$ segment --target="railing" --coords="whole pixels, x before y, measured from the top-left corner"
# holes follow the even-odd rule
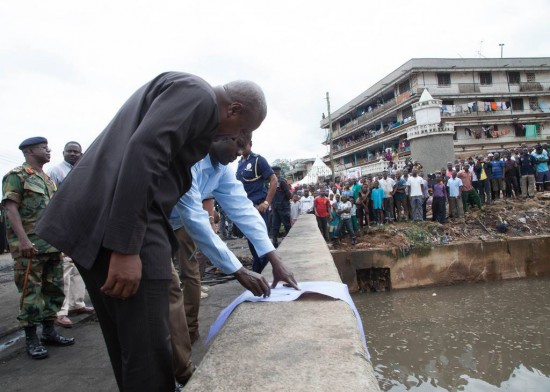
[[[409,140],[420,137],[432,135],[449,134],[454,134],[454,123],[447,122],[442,125],[435,124],[417,125],[413,126],[408,130],[407,135],[407,139]]]
[[[369,142],[378,138],[385,136],[399,133],[405,126],[410,126],[415,119],[414,118],[408,122],[395,127],[383,132],[380,131],[372,136],[367,137],[358,139],[351,142],[347,145],[343,147],[340,147],[333,142],[333,153],[340,153],[353,148],[353,147],[358,145],[362,143]]]
[[[538,91],[542,91],[544,90],[542,84],[537,82],[521,82],[523,83],[519,83],[521,93],[522,92]]]
[[[544,112],[548,113],[548,110],[543,110],[539,107],[540,108],[536,110],[530,109],[519,110],[511,108],[505,110],[479,111],[471,111],[462,109],[456,110],[456,106],[460,106],[455,104],[455,111],[450,111],[444,110],[440,113],[442,118],[451,117],[493,117],[509,115],[520,115],[535,114]]]
[[[459,91],[461,93],[479,93],[480,91],[479,84],[475,83],[458,83]]]
[[[397,105],[395,97],[394,99],[389,100],[373,109],[372,111],[364,113],[364,114],[350,122],[335,132],[339,132],[338,136],[341,136],[349,132],[356,127],[366,122],[373,117],[385,110],[389,109]]]

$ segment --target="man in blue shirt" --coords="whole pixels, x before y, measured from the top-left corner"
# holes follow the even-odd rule
[[[174,229],[183,227],[197,246],[213,264],[227,274],[234,274],[238,281],[255,295],[270,294],[269,285],[264,277],[255,272],[247,270],[213,230],[211,225],[215,218],[203,208],[202,200],[213,197],[254,246],[259,255],[264,256],[272,264],[273,282],[271,287],[275,287],[279,281],[283,281],[298,289],[297,282],[280,258],[270,241],[265,223],[259,212],[248,198],[241,182],[238,181],[233,170],[226,165],[237,157],[248,141],[222,140],[213,141],[209,154],[191,168],[192,180],[191,189],[179,199],[170,216],[170,223]],[[191,356],[191,341],[188,333],[176,333],[186,329],[185,312],[179,278],[173,271],[170,293],[170,329],[172,337],[172,344],[177,347],[174,351],[175,370],[193,368],[189,363]]]
[[[252,141],[245,147],[242,157],[238,164],[237,173],[237,179],[242,182],[248,198],[254,205],[264,220],[267,227],[268,219],[268,208],[275,194],[277,186],[277,178],[267,161],[264,157],[251,151]],[[261,273],[268,261],[265,256],[259,257],[252,243],[248,239],[248,245],[253,258],[253,263],[252,268],[254,272]],[[269,181],[269,191],[265,186],[266,181]]]
[[[492,171],[491,184],[493,200],[500,199],[500,194],[501,190],[504,198],[505,196],[505,189],[504,168],[505,164],[503,160],[500,158],[500,154],[497,152],[495,152],[493,157],[492,166]]]
[[[548,163],[549,158],[546,150],[538,143],[535,147],[535,151],[531,155],[537,160],[536,173],[536,184],[539,191],[550,190],[550,173]]]
[[[535,192],[535,177],[537,162],[536,158],[528,152],[528,148],[523,146],[522,153],[518,159],[519,164],[520,176],[521,195],[524,199],[529,197],[533,199]]]

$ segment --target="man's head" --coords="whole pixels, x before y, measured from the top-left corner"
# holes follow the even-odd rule
[[[537,154],[541,154],[543,149],[542,145],[541,144],[537,144],[535,147],[535,150]]]
[[[296,194],[294,194],[292,198],[293,202],[298,202],[299,198],[300,197]]]
[[[387,169],[386,171],[385,169],[382,174],[383,178],[386,179],[387,179],[388,173]]]
[[[416,171],[418,170],[414,169],[412,171],[412,175],[413,177],[417,177],[418,172]]]
[[[456,178],[457,174],[457,172],[454,168],[452,171],[452,177],[453,179]]]
[[[34,166],[35,165],[41,167],[46,163],[50,162],[50,153],[51,151],[48,146],[48,142],[46,138],[42,137],[33,137],[24,140],[19,146],[19,149],[23,152],[26,162]]]
[[[467,163],[465,163],[463,167],[463,170],[466,172],[468,172],[470,167],[471,166]]]
[[[335,197],[336,201],[340,201],[341,197],[339,194],[336,194]]]
[[[267,111],[267,107],[265,97],[261,88],[255,82],[238,80],[227,84],[223,86],[218,86],[214,88],[219,112],[219,124],[213,139],[213,145],[210,152],[221,164],[226,164],[234,160],[243,153],[246,146],[250,141],[252,137],[252,132],[258,128],[266,117]]]
[[[447,168],[448,170],[452,170],[453,166],[453,163],[451,162],[447,162]]]
[[[348,200],[348,196],[344,194],[341,196],[342,203],[343,202],[347,202]]]
[[[82,148],[80,144],[75,141],[71,141],[66,144],[64,148],[63,153],[64,160],[68,163],[72,165],[75,165],[82,155]]]
[[[305,198],[309,197],[309,191],[310,190],[306,189],[304,191],[304,197],[307,197]]]
[[[499,152],[495,152],[493,158],[494,160],[498,161],[500,158],[500,154]]]
[[[280,177],[281,173],[281,167],[277,166],[272,166],[272,169],[274,173],[277,177]],[[308,191],[307,190],[307,188],[305,188],[304,192]]]

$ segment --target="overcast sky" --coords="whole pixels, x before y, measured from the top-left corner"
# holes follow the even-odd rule
[[[252,1],[184,1],[54,1],[0,0],[0,172],[4,173],[23,161],[17,146],[24,138],[39,135],[49,138],[53,163],[61,162],[64,142],[77,139],[85,149],[105,127],[118,109],[135,90],[161,72],[175,70],[196,73],[214,86],[235,79],[250,79],[263,86],[268,102],[268,117],[254,136],[254,150],[272,161],[277,158],[298,159],[325,155],[327,149],[321,145],[326,133],[318,127],[322,112],[327,112],[325,94],[330,91],[332,111],[336,110],[411,58],[428,57],[479,57],[479,51],[486,57],[500,57],[499,43],[504,43],[504,57],[538,57],[550,55],[549,0],[495,1],[340,1]]]

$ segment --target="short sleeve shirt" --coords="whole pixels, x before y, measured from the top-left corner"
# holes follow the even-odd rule
[[[329,209],[330,203],[328,199],[324,197],[319,197],[314,200],[314,207],[317,214],[320,218],[328,217],[329,213]]]
[[[274,172],[273,171],[265,158],[258,154],[250,153],[247,159],[242,159],[239,161],[236,175],[238,180],[242,182],[248,197],[254,204],[259,204],[265,200],[268,190],[266,186],[266,182]]]
[[[531,154],[537,161],[536,171],[539,173],[548,171],[549,169],[548,162],[538,162],[538,159],[546,159],[548,158],[548,154],[543,150],[541,154],[536,154],[538,153],[534,152]]]
[[[462,181],[460,178],[456,177],[457,178],[450,178],[447,182],[447,186],[449,189],[449,196],[452,197],[458,197],[460,194],[460,186],[463,186]]]
[[[40,238],[34,233],[35,225],[43,213],[57,189],[55,183],[44,172],[39,173],[31,166],[25,163],[23,165],[12,170],[4,176],[2,184],[3,194],[2,202],[5,206],[6,201],[10,200],[17,204],[23,227],[29,239],[35,246],[39,254],[58,252],[58,250]],[[11,222],[7,219],[7,235],[12,257],[19,257],[19,240],[13,229]]]

